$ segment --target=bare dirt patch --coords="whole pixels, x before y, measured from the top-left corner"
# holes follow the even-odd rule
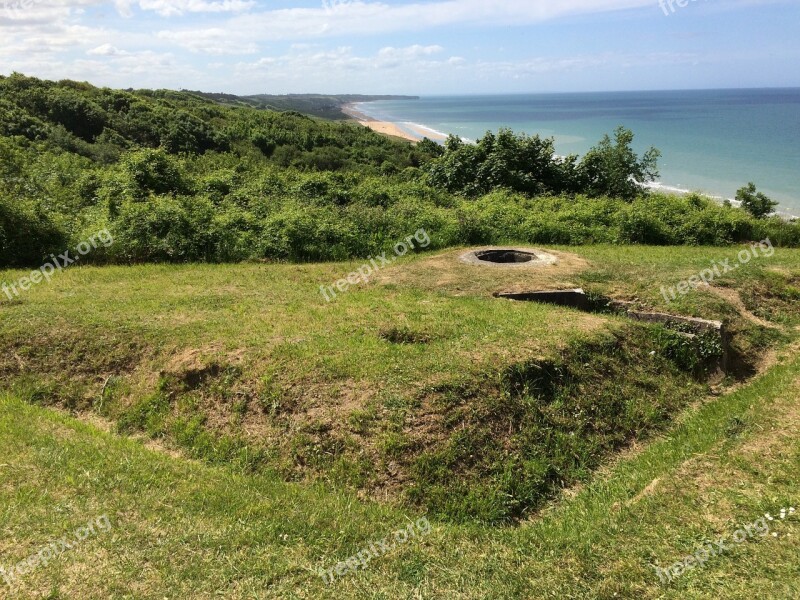
[[[333,425],[346,423],[348,416],[358,410],[363,410],[374,395],[374,391],[355,381],[349,380],[332,390],[327,386],[313,386],[308,391],[308,399],[311,405],[304,412],[304,420],[322,420]]]
[[[244,351],[240,350],[233,352],[224,352],[220,345],[212,345],[201,348],[187,348],[173,355],[168,361],[166,366],[161,372],[162,377],[171,377],[185,385],[189,389],[196,389],[211,378],[217,377],[227,369],[239,367],[243,361]]]
[[[585,259],[573,254],[548,250],[541,251],[555,257],[556,262],[551,264],[538,264],[534,267],[521,268],[517,265],[499,265],[493,268],[484,268],[480,266],[463,262],[461,258],[465,253],[466,249],[459,249],[438,254],[409,263],[387,269],[377,275],[376,280],[380,284],[393,284],[431,290],[448,292],[458,296],[475,295],[489,295],[497,291],[513,292],[534,289],[544,289],[573,288],[579,285],[573,277],[590,266]],[[483,250],[488,249],[482,247],[474,250]]]
[[[738,291],[734,289],[714,286],[707,286],[704,289],[724,300],[734,307],[742,317],[751,322],[760,326],[777,330],[778,326],[759,317],[747,309]]]
[[[661,478],[656,478],[648,484],[645,488],[634,497],[627,502],[627,507],[637,503],[642,500],[642,499],[653,495],[661,482]]]

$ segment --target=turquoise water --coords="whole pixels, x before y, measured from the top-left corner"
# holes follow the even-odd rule
[[[419,100],[383,101],[359,104],[359,110],[378,120],[395,122],[407,129],[410,124],[422,125],[445,134],[451,133],[473,140],[502,127],[554,138],[558,154],[583,154],[605,134],[624,124],[636,134],[635,148],[640,152],[653,145],[662,151],[660,183],[669,188],[700,191],[714,196],[732,198],[738,188],[750,181],[781,204],[780,211],[800,215],[800,89],[678,91],[447,97],[426,97]]]

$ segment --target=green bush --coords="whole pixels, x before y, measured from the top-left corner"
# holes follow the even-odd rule
[[[430,250],[452,246],[521,242],[541,245],[598,243],[723,245],[770,238],[775,246],[800,246],[800,225],[773,218],[756,219],[747,212],[694,195],[684,197],[642,193],[630,177],[643,181],[655,174],[655,152],[638,157],[631,150],[632,134],[622,129],[603,141],[581,161],[555,157],[552,141],[505,131],[485,136],[475,146],[452,137],[443,148],[428,140],[416,146],[391,139],[354,124],[326,122],[295,113],[222,106],[192,93],[141,90],[136,92],[102,89],[74,81],[48,82],[15,74],[0,78],[0,266],[38,266],[44,256],[67,249],[107,227],[116,241],[86,258],[97,262],[286,260],[303,261],[339,260],[379,254],[423,227],[431,237]]]
[[[0,198],[0,265],[12,267],[22,267],[42,264],[46,257],[53,253],[61,252],[66,246],[65,235],[46,215],[39,211],[24,206],[12,205],[6,200]]]
[[[156,194],[181,193],[188,191],[188,187],[182,175],[177,161],[162,150],[139,150],[126,155],[122,161],[123,171],[129,180],[131,192],[136,199],[143,199],[150,193]]]
[[[204,197],[170,196],[152,196],[145,201],[137,202],[128,201],[121,206],[118,217],[111,221],[111,229],[114,240],[111,253],[119,262],[189,262],[218,260],[220,233],[215,228],[213,203]]]

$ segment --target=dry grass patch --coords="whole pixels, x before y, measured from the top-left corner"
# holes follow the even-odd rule
[[[488,266],[466,264],[460,259],[466,249],[462,248],[419,258],[409,264],[390,268],[380,272],[376,280],[379,284],[386,285],[407,286],[459,296],[488,296],[497,291],[515,292],[536,289],[557,289],[578,287],[574,275],[590,267],[589,262],[576,254],[546,249],[547,253],[555,255],[559,261],[555,264],[540,264],[522,267],[496,265]]]

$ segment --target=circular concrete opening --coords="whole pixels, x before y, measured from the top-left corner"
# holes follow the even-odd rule
[[[531,252],[519,250],[486,250],[474,252],[479,261],[500,264],[514,264],[527,263],[536,259],[536,255]]]
[[[460,260],[468,264],[492,267],[521,268],[533,267],[556,264],[558,261],[554,255],[532,248],[485,247],[470,251],[460,256]]]

